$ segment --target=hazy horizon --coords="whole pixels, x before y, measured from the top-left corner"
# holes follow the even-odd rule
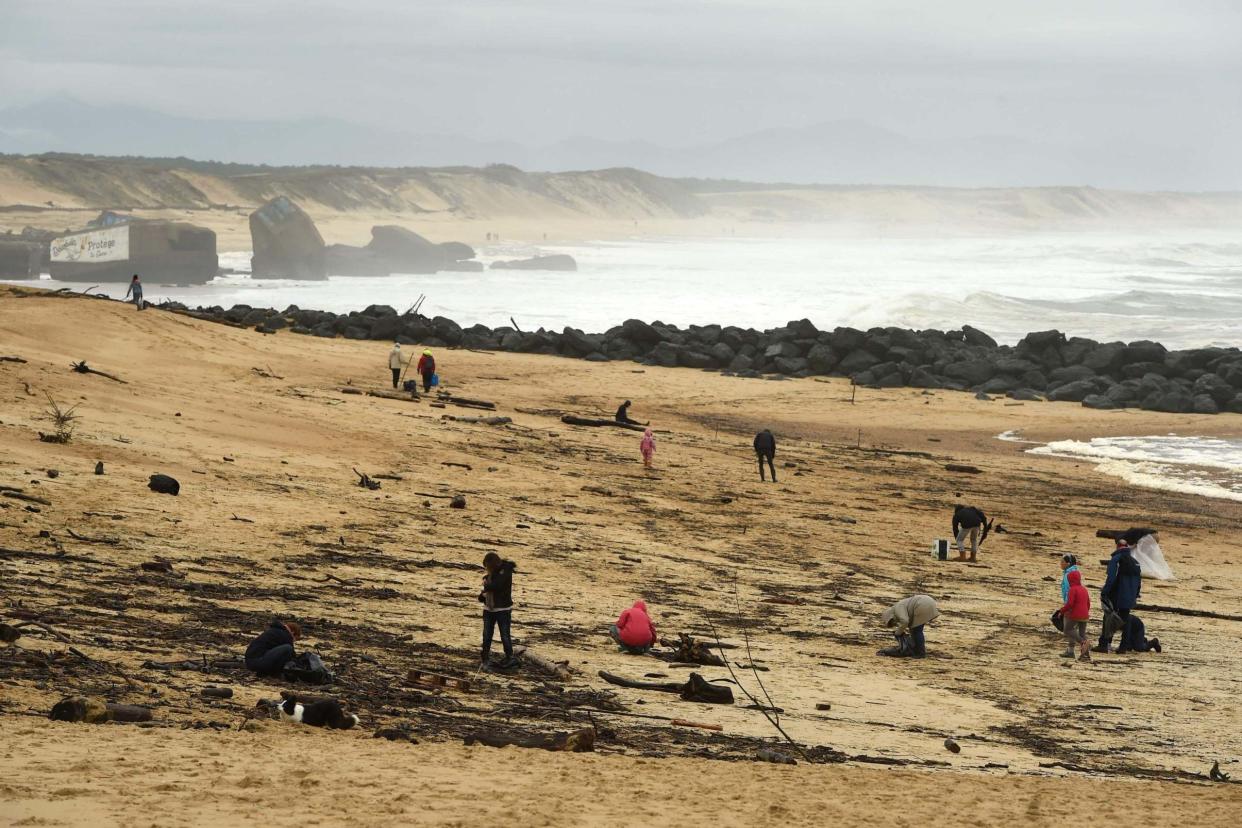
[[[0,151],[159,155],[269,164],[427,165],[505,163],[536,170],[631,166],[664,175],[807,183],[1002,186],[1086,185],[1137,190],[1238,190],[1242,180],[1242,7],[1208,0],[1178,4],[1135,2],[994,4],[968,0],[938,4],[878,2],[576,2],[540,0],[525,3],[369,0],[346,10],[321,2],[244,3],[232,0],[169,9],[147,0],[48,3],[12,0],[0,38]],[[63,106],[67,98],[89,104],[95,115]]]

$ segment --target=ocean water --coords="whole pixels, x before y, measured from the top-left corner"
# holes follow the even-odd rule
[[[1096,463],[1097,470],[1142,487],[1194,494],[1215,498],[1242,501],[1242,439],[1169,434],[1160,436],[1102,437],[1085,441],[1061,440],[1027,449],[1028,453],[1089,460]],[[1013,442],[1026,442],[1013,432],[1006,432],[997,438]]]
[[[886,325],[946,329],[971,324],[1010,344],[1031,330],[1052,328],[1105,341],[1153,339],[1172,347],[1242,344],[1242,234],[1188,231],[1171,237],[1082,234],[939,238],[728,238],[699,240],[647,238],[568,245],[499,244],[478,248],[483,261],[548,253],[569,253],[580,262],[577,273],[511,271],[330,279],[324,283],[250,279],[247,275],[224,276],[205,286],[161,286],[157,274],[145,274],[147,297],[207,305],[298,306],[342,312],[380,302],[404,311],[425,293],[424,313],[447,316],[463,324],[508,325],[511,316],[524,329],[574,327],[601,332],[632,316],[682,325],[715,323],[768,328],[805,316],[821,327]],[[247,270],[249,250],[221,253],[221,266]],[[120,296],[125,285],[106,285],[103,290]]]

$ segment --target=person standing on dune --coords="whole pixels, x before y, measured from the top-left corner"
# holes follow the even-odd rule
[[[643,460],[644,467],[652,470],[655,451],[655,439],[651,429],[647,428],[640,443],[640,450]]]
[[[392,388],[397,389],[400,381],[401,373],[405,363],[399,342],[395,342],[389,357],[389,365],[392,375]]]
[[[127,300],[132,296],[136,309],[140,311],[144,309],[143,288],[138,274],[134,274],[124,299]]]

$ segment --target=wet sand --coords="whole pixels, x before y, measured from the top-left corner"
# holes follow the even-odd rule
[[[6,293],[0,294],[0,352],[28,360],[0,366],[0,482],[51,501],[50,507],[0,498],[1,616],[46,620],[91,661],[69,654],[66,643],[32,630],[0,654],[0,822],[129,824],[137,813],[157,824],[305,823],[309,807],[326,823],[597,824],[705,819],[725,824],[901,824],[954,815],[957,821],[1049,823],[1087,814],[1139,824],[1227,824],[1240,789],[1205,780],[1213,760],[1238,777],[1242,722],[1237,700],[1241,621],[1141,612],[1166,652],[1067,664],[1047,617],[1059,604],[1057,556],[1078,552],[1095,601],[1109,545],[1094,538],[1095,528],[1156,525],[1177,582],[1144,584],[1143,602],[1234,615],[1242,592],[1233,558],[1242,505],[1130,487],[1079,462],[1029,456],[994,435],[1018,428],[1031,440],[1151,433],[1236,434],[1238,417],[1090,411],[1072,404],[985,402],[953,392],[851,390],[843,380],[760,381],[701,372],[456,350],[439,353],[440,371],[452,393],[494,401],[515,423],[500,427],[441,420],[478,411],[343,394],[341,387],[383,388],[387,381],[385,345],[256,333],[101,301]],[[663,634],[718,632],[739,664],[754,662],[788,732],[822,763],[780,767],[751,761],[775,732],[739,691],[733,708],[607,685],[597,671],[684,680],[690,669],[615,652],[605,628],[637,596],[646,599]],[[341,674],[336,692],[363,717],[361,729],[339,734],[243,718],[284,685],[229,671],[148,668],[143,663],[235,657],[274,614],[303,621],[309,647]],[[490,550],[517,560],[515,632],[521,643],[575,669],[565,686],[527,666],[513,676],[477,676],[479,560]],[[887,604],[916,590],[935,595],[945,615],[928,629],[928,659],[896,662],[874,655],[890,641],[876,619]],[[462,737],[483,727],[542,733],[590,724],[600,729],[596,756],[461,746]],[[946,535],[957,492],[1011,530],[990,536],[975,566],[933,561],[930,542]],[[154,706],[157,727],[54,724],[41,718],[55,701],[73,692]],[[560,412],[606,417],[623,397],[659,427],[655,472],[642,471],[635,432],[564,426]],[[69,445],[40,443],[48,395],[79,408],[80,428]],[[761,426],[778,434],[780,484],[759,484],[748,443]],[[470,693],[409,687],[402,677],[415,667],[476,680]],[[158,471],[179,478],[178,498],[148,492],[145,479]],[[376,492],[357,487],[353,469],[396,476]],[[384,727],[406,727],[419,744],[371,739]],[[68,370],[80,358],[128,384]],[[199,699],[206,684],[234,687],[230,701]],[[670,725],[673,717],[722,725],[720,733]],[[173,575],[138,568],[156,558],[172,561]],[[947,473],[945,463],[975,465],[981,474]],[[743,685],[758,693],[754,672],[738,670]],[[466,510],[448,509],[451,494],[465,494]],[[729,678],[724,668],[701,667],[706,678]]]

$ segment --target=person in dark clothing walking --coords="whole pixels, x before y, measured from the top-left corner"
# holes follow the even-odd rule
[[[952,531],[959,554],[957,560],[975,562],[979,545],[986,533],[987,518],[984,512],[976,507],[957,504],[954,510],[952,522]],[[969,537],[971,544],[971,553],[968,560],[965,553],[964,542]]]
[[[1110,651],[1113,635],[1117,632],[1124,632],[1132,611],[1136,606],[1141,590],[1141,568],[1128,543],[1119,538],[1108,564],[1105,584],[1101,589],[1101,597],[1104,608],[1104,627],[1095,652],[1106,653]],[[1110,614],[1117,616],[1110,624]]]
[[[764,466],[765,460],[771,475],[772,482],[778,482],[773,462],[776,451],[776,444],[775,437],[769,429],[764,429],[755,436],[753,444],[757,457],[761,483],[765,480]]]
[[[484,604],[483,617],[483,635],[481,655],[481,669],[489,672],[492,668],[489,658],[494,631],[499,628],[505,659],[498,665],[502,668],[513,665],[513,648],[511,636],[512,596],[512,579],[516,566],[514,562],[502,559],[496,552],[488,552],[482,561],[486,572],[483,581],[483,588],[477,599]]]
[[[301,638],[301,627],[295,622],[284,622],[277,619],[262,633],[251,642],[245,653],[244,659],[246,668],[260,675],[268,676],[279,675],[283,667],[294,658],[294,642]]]
[[[436,362],[431,350],[424,350],[417,364],[416,369],[417,373],[421,375],[423,382],[423,389],[424,393],[429,393],[432,387],[433,379],[436,373]]]
[[[632,404],[631,400],[625,400],[619,407],[615,415],[616,422],[637,425],[648,425],[648,423],[641,423],[630,418],[627,411]]]

